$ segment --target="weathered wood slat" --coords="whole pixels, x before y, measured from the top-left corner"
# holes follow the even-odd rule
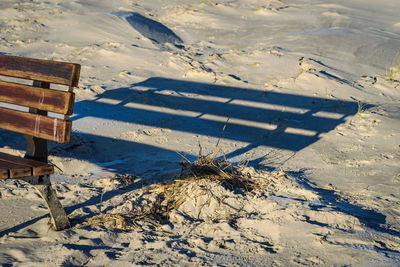
[[[5,179],[9,178],[9,174],[8,169],[4,168],[5,169],[0,168],[0,179]]]
[[[80,65],[76,64],[10,56],[0,55],[0,75],[32,80],[33,86],[0,81],[0,102],[21,106],[29,107],[29,113],[0,106],[0,128],[24,134],[28,145],[26,159],[0,152],[0,179],[20,178],[36,187],[49,209],[55,230],[62,230],[71,227],[69,220],[50,183],[50,174],[54,173],[54,167],[47,163],[47,140],[63,143],[69,143],[72,125],[71,121],[48,117],[49,112],[71,115],[73,111],[74,95],[71,90],[78,84],[80,72]],[[68,92],[54,90],[50,89],[50,82],[69,86]]]
[[[1,159],[0,160],[0,168],[5,169],[3,168],[7,168],[9,171],[9,178],[16,178],[21,177],[32,176],[32,169],[31,167],[8,162]]]
[[[58,119],[36,114],[29,113],[0,107],[0,128],[48,140],[53,141],[60,143],[68,143],[70,139],[71,129],[72,125],[71,121]]]
[[[0,158],[3,162],[7,162],[17,164],[28,167],[32,168],[32,175],[35,176],[45,175],[54,173],[54,167],[51,165],[47,163],[34,160],[20,157],[0,152]]]
[[[33,108],[61,114],[71,115],[73,111],[74,97],[74,93],[42,88],[19,84],[0,81],[0,102],[4,102]]]
[[[59,84],[75,87],[78,85],[80,70],[80,65],[76,64],[49,60],[35,59],[14,56],[0,55],[0,75],[1,75],[19,78]]]

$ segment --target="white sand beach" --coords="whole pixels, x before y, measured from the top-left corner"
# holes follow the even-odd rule
[[[81,75],[74,110],[71,144],[49,143],[49,161],[57,167],[52,183],[73,225],[71,229],[56,232],[50,227],[47,207],[33,187],[18,180],[0,180],[0,266],[368,266],[400,266],[400,8],[397,0],[265,0],[187,0],[181,1],[135,0],[0,0],[0,54],[55,60],[82,64]],[[200,154],[230,162],[237,172],[258,184],[252,189],[205,179],[182,176],[182,168],[195,161]],[[0,129],[0,152],[23,156],[26,148],[24,136]],[[179,196],[175,206],[162,218],[154,215],[154,206],[166,204],[164,183],[172,185],[175,196]]]

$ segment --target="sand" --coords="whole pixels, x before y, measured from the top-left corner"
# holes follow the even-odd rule
[[[74,226],[58,233],[50,228],[46,206],[32,187],[16,180],[0,181],[0,264],[4,266],[117,266],[153,265],[208,266],[400,266],[400,23],[397,0],[329,1],[324,0],[216,1],[212,0],[158,1],[99,0],[81,1],[2,0],[0,4],[0,53],[4,54],[74,62],[82,65],[81,78],[76,93],[71,144],[49,143],[50,161],[58,168],[51,180]],[[195,162],[201,146],[201,154],[227,160],[234,165],[246,165],[242,173],[263,183],[257,190],[230,189],[212,181],[186,181],[180,192],[186,198],[165,218],[156,218],[150,213],[161,193],[157,190],[162,182],[171,182],[180,177],[183,162]],[[25,149],[24,137],[0,129],[0,151],[23,156]]]

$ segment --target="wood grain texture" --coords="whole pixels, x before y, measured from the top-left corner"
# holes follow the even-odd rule
[[[35,59],[14,56],[0,55],[0,75],[39,81],[59,84],[76,87],[78,84],[80,73],[80,65],[76,64],[49,60]]]
[[[72,115],[75,96],[74,93],[42,88],[19,84],[7,82],[0,81],[0,102],[4,102],[12,104],[24,106],[47,111],[57,113],[68,115]]]
[[[35,176],[45,175],[54,173],[54,167],[51,165],[47,163],[34,160],[26,158],[23,158],[16,156],[0,152],[0,161],[16,164],[23,166],[28,167],[32,169],[32,175]]]
[[[5,179],[9,178],[9,172],[7,168],[0,168],[0,179]]]
[[[21,177],[32,176],[32,168],[28,166],[12,163],[4,161],[0,158],[0,168],[4,169],[8,169],[9,175],[8,179],[9,178],[17,178]]]
[[[72,125],[71,121],[58,119],[36,114],[29,113],[0,107],[0,128],[36,137],[60,143],[69,143],[71,132]]]

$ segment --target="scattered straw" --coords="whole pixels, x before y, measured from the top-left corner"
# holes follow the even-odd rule
[[[244,193],[250,192],[256,189],[262,188],[266,184],[252,178],[249,174],[242,173],[242,168],[234,165],[224,159],[222,160],[213,160],[209,157],[200,155],[198,159],[192,163],[182,163],[182,169],[179,178],[169,183],[160,184],[152,186],[151,193],[157,195],[157,200],[154,204],[154,213],[163,218],[168,220],[171,212],[178,209],[188,198],[193,197],[193,183],[199,185],[200,181],[210,183],[208,184],[215,183],[224,187],[224,188],[233,192]],[[203,194],[210,194],[209,188],[201,185],[200,186],[203,190]],[[218,201],[221,206],[223,205],[225,196],[221,196]]]
[[[126,186],[128,186],[135,182],[135,181],[140,179],[139,177],[131,175],[126,175],[118,174],[111,178],[109,178],[113,181],[117,181],[121,182]]]
[[[190,162],[185,156],[181,155],[183,159],[181,173],[174,181],[150,186],[148,191],[143,193],[143,197],[150,201],[145,203],[144,207],[134,206],[131,211],[123,214],[114,214],[110,212],[100,214],[92,218],[85,220],[81,227],[101,225],[126,231],[138,230],[149,232],[155,232],[157,227],[161,224],[169,220],[172,212],[176,210],[189,199],[193,199],[200,196],[205,196],[206,201],[200,207],[198,211],[197,218],[192,218],[195,220],[199,218],[203,208],[213,202],[222,207],[226,205],[224,200],[228,197],[224,195],[215,195],[210,188],[219,185],[235,194],[245,194],[254,190],[265,188],[269,182],[265,179],[256,179],[244,171],[247,167],[249,161],[245,161],[237,165],[234,165],[227,161],[225,156],[221,159],[216,159],[217,147],[224,131],[229,121],[229,117],[222,130],[219,138],[211,157],[202,155],[202,149],[199,143],[199,155],[196,161]],[[111,179],[121,181],[127,185],[135,181],[138,178],[134,176],[117,176]],[[218,218],[215,220],[220,220],[224,218]]]
[[[235,194],[245,194],[254,190],[260,190],[266,187],[269,183],[267,179],[256,179],[243,171],[243,167],[234,165],[224,159],[220,160],[213,160],[209,157],[200,155],[198,159],[192,163],[183,161],[181,173],[178,178],[173,181],[150,186],[147,191],[143,193],[142,197],[150,200],[143,207],[135,206],[130,211],[116,214],[112,211],[105,213],[100,213],[96,216],[86,220],[77,227],[84,227],[103,226],[107,228],[116,229],[123,231],[134,231],[155,232],[160,225],[170,220],[170,216],[174,211],[178,210],[181,205],[187,201],[204,195],[206,200],[199,209],[197,214],[193,216],[193,220],[198,220],[203,209],[208,207],[212,201],[218,204],[222,210],[225,205],[226,195],[215,195],[210,189],[219,185]],[[131,177],[126,179],[125,178],[112,178],[123,183],[130,182],[137,178]],[[217,221],[228,219],[217,216]]]

